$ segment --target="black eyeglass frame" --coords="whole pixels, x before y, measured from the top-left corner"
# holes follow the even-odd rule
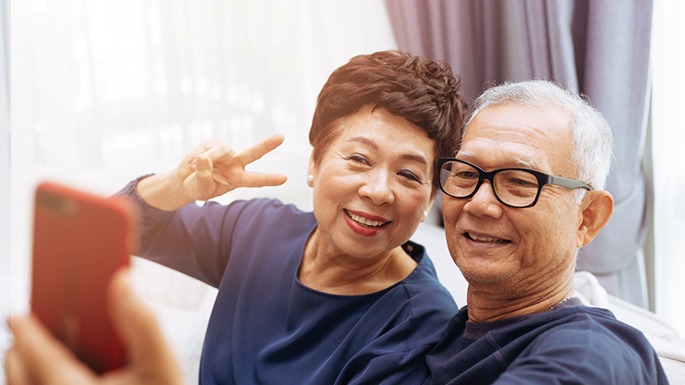
[[[571,189],[582,188],[592,192],[592,187],[585,183],[577,180],[554,176],[535,170],[524,168],[505,168],[493,170],[488,172],[477,166],[469,162],[460,159],[449,157],[442,157],[437,160],[436,167],[436,171],[438,175],[439,183],[442,192],[451,197],[459,199],[465,199],[472,198],[477,192],[485,179],[489,180],[495,196],[499,202],[509,207],[516,208],[524,208],[533,207],[538,201],[542,189],[546,184],[555,185]],[[535,198],[531,204],[523,206],[515,206],[502,201],[498,195],[495,187],[494,176],[498,173],[504,171],[513,171],[511,170],[523,171],[527,172],[535,176],[538,182],[538,188]],[[442,170],[443,165],[449,162],[456,162],[465,164],[472,167],[477,170],[479,174],[477,183],[473,191],[469,194],[465,196],[456,196],[449,193],[445,190],[443,185]]]

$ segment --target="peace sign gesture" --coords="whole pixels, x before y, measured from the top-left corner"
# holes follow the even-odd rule
[[[182,161],[175,170],[169,173],[154,175],[140,181],[137,187],[140,195],[146,202],[154,207],[168,211],[174,210],[190,202],[210,199],[224,194],[239,187],[251,187],[274,186],[282,184],[287,180],[284,174],[266,174],[247,171],[246,166],[260,158],[282,144],[284,137],[279,134],[275,134],[240,152],[236,152],[225,143],[217,140],[210,140],[203,143],[191,151]]]

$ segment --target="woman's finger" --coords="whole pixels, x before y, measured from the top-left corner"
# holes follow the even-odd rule
[[[204,151],[196,155],[196,158],[202,156],[207,158],[214,162],[220,161],[224,159],[231,159],[235,157],[235,152],[230,146],[222,142],[216,141],[211,143],[211,145],[207,146]]]
[[[242,187],[254,187],[273,186],[277,186],[282,184],[286,182],[287,178],[285,175],[272,173],[270,174],[251,172],[244,174],[242,181]]]
[[[203,195],[210,195],[215,189],[216,182],[222,183],[226,183],[224,179],[218,174],[214,172],[212,160],[204,154],[197,157],[194,164],[195,176],[197,187]]]
[[[284,136],[281,134],[275,134],[242,151],[235,156],[243,167],[259,159],[282,144],[284,140]]]

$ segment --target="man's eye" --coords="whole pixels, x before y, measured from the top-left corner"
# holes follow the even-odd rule
[[[473,171],[460,171],[454,173],[454,177],[455,177],[462,180],[477,179],[478,179],[479,175],[477,172]]]
[[[521,187],[526,188],[533,187],[537,188],[537,183],[528,180],[512,178],[508,182],[509,185]]]

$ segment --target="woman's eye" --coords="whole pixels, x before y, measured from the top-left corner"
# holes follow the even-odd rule
[[[421,182],[421,178],[413,172],[408,170],[402,170],[404,171],[400,171],[399,174],[400,175],[410,180],[417,182]]]
[[[353,154],[348,157],[348,160],[350,160],[354,162],[365,164],[369,164],[369,162],[363,155],[357,154]]]

